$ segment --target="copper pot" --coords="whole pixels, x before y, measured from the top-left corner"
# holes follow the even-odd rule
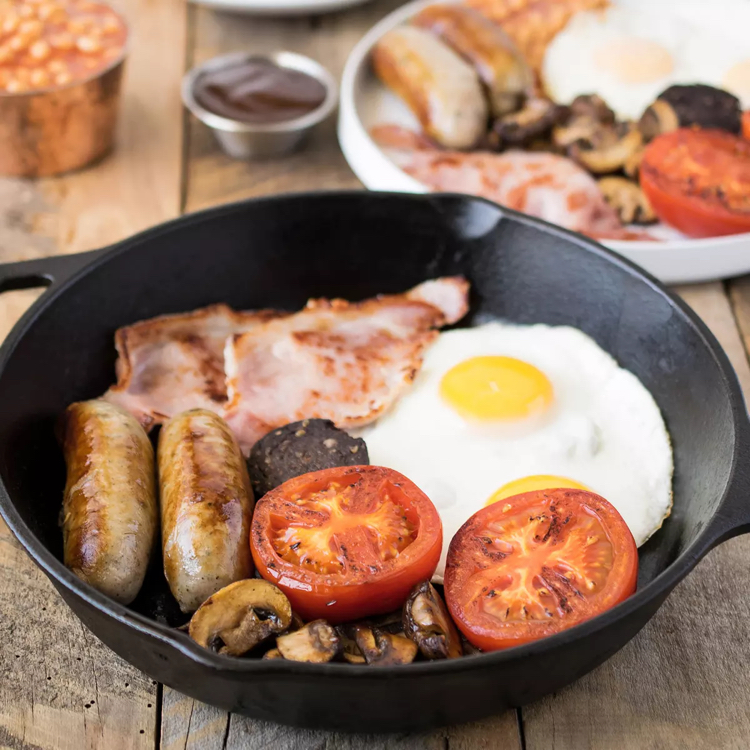
[[[61,87],[26,93],[12,94],[0,92],[0,174],[8,176],[29,177],[51,176],[81,168],[104,156],[111,150],[114,140],[122,75],[126,53],[103,71],[90,78]]]

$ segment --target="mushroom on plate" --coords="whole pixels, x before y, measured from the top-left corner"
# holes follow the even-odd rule
[[[568,113],[568,108],[557,104],[548,99],[541,97],[529,97],[520,110],[502,117],[495,121],[493,129],[501,147],[512,146],[512,147],[524,145],[549,134],[553,127],[567,119]]]
[[[361,665],[366,664],[365,658],[355,641],[348,631],[350,628],[347,626],[337,626],[337,633],[339,636],[341,647],[341,655],[347,663]]]
[[[439,593],[429,581],[425,581],[413,589],[404,605],[403,612],[403,625],[405,634],[415,642],[423,656],[429,659],[455,658],[461,656],[463,652],[458,632]]]
[[[571,116],[575,118],[588,118],[598,123],[605,125],[614,125],[616,117],[614,112],[598,94],[591,94],[589,95],[579,95],[574,99],[569,108]]]
[[[633,123],[625,122],[597,133],[591,141],[584,140],[575,142],[568,149],[568,155],[591,173],[596,174],[609,174],[623,169],[627,161],[641,148],[643,141],[641,133]]]
[[[639,122],[638,126],[645,142],[649,142],[659,135],[678,129],[680,126],[679,119],[676,112],[668,102],[657,99],[646,109]]]
[[[325,663],[330,661],[338,654],[340,643],[338,634],[332,626],[323,620],[316,620],[305,625],[300,629],[277,638],[277,648],[283,658],[292,661],[316,663]]]
[[[215,652],[232,656],[242,656],[270,637],[285,632],[292,622],[292,609],[287,597],[274,585],[260,579],[249,579],[233,583],[217,592],[204,602],[194,614],[189,623],[189,636],[200,645]]]
[[[620,220],[624,225],[633,224],[649,224],[657,222],[657,217],[646,195],[636,183],[622,177],[613,176],[600,179],[598,184],[608,204],[614,208]]]
[[[361,623],[350,626],[350,632],[367,665],[386,666],[411,663],[416,656],[418,648],[415,642],[403,635],[386,632],[366,624]]]
[[[552,138],[553,145],[593,174],[607,174],[623,170],[628,164],[630,169],[637,169],[640,151],[643,145],[643,137],[638,127],[632,122],[616,122],[614,113],[598,95],[578,96],[569,107],[570,116],[566,122],[558,125],[553,129]]]
[[[641,144],[641,147],[631,153],[631,154],[626,160],[623,169],[625,176],[632,180],[637,181],[639,176],[641,163],[646,146]]]

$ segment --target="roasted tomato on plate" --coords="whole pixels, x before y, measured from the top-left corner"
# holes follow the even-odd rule
[[[658,136],[646,147],[640,167],[640,183],[654,210],[661,220],[691,237],[711,237],[750,232],[750,141],[723,131],[691,129],[684,128]]]
[[[295,610],[306,620],[321,618],[337,623],[392,611],[400,607],[416,584],[431,577],[438,563],[442,547],[442,525],[437,511],[427,496],[411,481],[394,470],[375,466],[355,466],[320,470],[291,479],[268,493],[257,503],[251,529],[252,554],[260,574],[284,591]]]
[[[618,604],[632,594],[636,587],[638,559],[635,541],[623,519],[611,504],[594,493],[570,489],[555,489],[524,493],[490,505],[476,513],[457,533],[449,547],[445,577],[445,595],[450,612],[459,628],[472,644],[485,651],[498,650],[530,642],[559,632],[591,618]]]

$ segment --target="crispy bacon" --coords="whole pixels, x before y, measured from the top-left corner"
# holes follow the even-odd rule
[[[225,415],[246,454],[258,439],[275,427],[304,418],[328,418],[342,428],[363,425],[375,419],[395,401],[412,381],[421,366],[424,351],[438,334],[436,328],[460,319],[467,311],[468,283],[461,278],[445,278],[422,284],[404,295],[380,297],[353,304],[342,300],[312,300],[303,311],[283,319],[272,321],[228,340],[225,355],[229,401]]]
[[[105,399],[126,409],[135,415],[146,429],[190,408],[203,408],[221,412],[227,400],[223,353],[225,342],[230,335],[247,331],[279,314],[271,311],[239,313],[222,304],[183,314],[161,316],[119,329],[115,336],[115,345],[119,355],[116,365],[117,383],[104,394]]]
[[[369,423],[397,399],[418,372],[425,348],[435,339],[439,327],[457,321],[467,313],[468,282],[458,277],[426,281],[405,294],[379,297],[357,303],[323,299],[311,300],[303,311],[291,315],[272,311],[236,312],[222,304],[189,313],[159,317],[122,328],[116,334],[118,382],[103,397],[130,411],[148,428],[192,407],[209,409],[226,417],[247,454],[257,439],[275,427],[304,418],[325,417],[343,427]]]

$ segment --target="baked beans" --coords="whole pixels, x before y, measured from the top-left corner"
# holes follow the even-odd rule
[[[88,0],[0,0],[0,92],[21,93],[63,86],[96,76],[122,54],[126,43],[127,29],[121,17],[105,4]]]

